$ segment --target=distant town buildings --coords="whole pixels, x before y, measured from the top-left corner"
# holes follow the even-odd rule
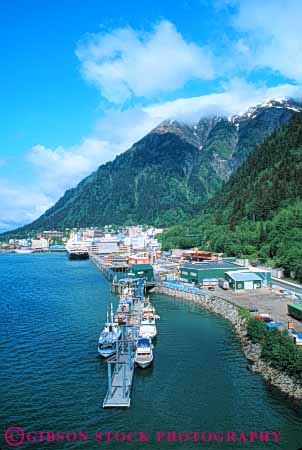
[[[64,237],[64,232],[54,230],[51,230],[47,231],[43,231],[42,233],[38,234],[38,237],[43,238],[49,239],[53,239],[62,240]]]

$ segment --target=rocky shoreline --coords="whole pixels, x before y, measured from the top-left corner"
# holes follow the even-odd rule
[[[261,346],[258,344],[253,344],[247,336],[247,319],[241,316],[239,312],[239,308],[226,300],[213,296],[194,294],[174,289],[161,285],[155,288],[153,292],[171,296],[199,304],[204,308],[223,317],[232,323],[235,331],[241,342],[244,353],[249,363],[249,369],[254,372],[259,373],[263,376],[266,381],[278,389],[289,397],[302,401],[302,384],[298,383],[291,377],[283,372],[279,371],[268,364],[261,358]]]

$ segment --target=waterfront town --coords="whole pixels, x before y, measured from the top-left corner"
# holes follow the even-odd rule
[[[282,268],[274,269],[254,266],[246,259],[238,259],[225,255],[196,248],[188,249],[173,249],[169,251],[162,251],[159,236],[163,230],[158,228],[143,226],[129,226],[115,231],[108,226],[102,229],[94,228],[75,229],[62,231],[46,230],[26,239],[10,239],[6,242],[0,242],[0,251],[19,254],[50,252],[67,252],[70,259],[86,259],[90,257],[98,266],[109,280],[114,283],[119,279],[127,277],[142,278],[148,283],[161,284],[170,289],[195,293],[199,292],[222,298],[240,307],[244,308],[266,323],[268,328],[286,329],[297,345],[302,347],[302,287],[284,278]]]
[[[296,372],[300,370],[300,353],[302,346],[302,287],[284,278],[282,268],[274,269],[254,265],[247,259],[242,259],[196,247],[185,249],[175,248],[167,251],[162,248],[161,235],[164,230],[155,227],[138,225],[118,228],[109,227],[56,230],[47,230],[22,238],[9,238],[7,242],[1,242],[1,253],[24,258],[61,253],[61,257],[70,261],[70,267],[81,267],[81,260],[89,260],[98,270],[103,279],[110,283],[112,295],[119,299],[117,309],[107,300],[106,318],[97,343],[98,356],[106,360],[108,389],[102,404],[103,408],[130,408],[135,368],[145,369],[153,364],[157,331],[157,321],[159,317],[152,302],[153,294],[165,296],[193,304],[221,316],[232,323],[234,331],[240,341],[251,371],[260,373],[266,381],[290,397],[297,399],[302,399],[302,385],[296,378]],[[269,349],[265,360],[265,348]]]

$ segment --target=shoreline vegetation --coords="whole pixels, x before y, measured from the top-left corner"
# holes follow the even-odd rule
[[[289,397],[298,400],[302,400],[302,351],[292,342],[290,338],[283,333],[277,330],[268,330],[263,322],[254,318],[246,309],[237,306],[221,298],[182,292],[161,285],[155,288],[154,292],[193,302],[197,304],[211,312],[218,314],[232,323],[235,333],[239,337],[243,351],[249,363],[248,368],[253,372],[261,374],[267,382],[278,389]]]

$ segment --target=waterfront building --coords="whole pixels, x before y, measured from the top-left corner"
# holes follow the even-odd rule
[[[105,254],[118,253],[119,251],[118,242],[117,240],[113,238],[109,239],[104,238],[97,241],[94,241],[93,248],[94,246],[94,252],[100,254]]]
[[[138,234],[140,235],[131,236],[131,245],[133,250],[143,250],[145,247],[145,238],[144,234]]]
[[[64,252],[66,251],[66,247],[63,245],[58,244],[54,244],[49,246],[49,251],[54,252]]]
[[[289,303],[288,306],[288,314],[296,319],[301,321],[302,319],[302,303],[298,302],[294,302],[296,303]]]
[[[261,277],[255,273],[251,272],[231,271],[225,273],[225,278],[228,282],[230,287],[235,291],[240,290],[250,290],[257,289],[262,287],[262,281],[263,281]]]
[[[127,245],[120,244],[119,247],[119,253],[126,254],[130,254],[130,250],[131,250],[130,246],[125,246]]]
[[[83,231],[83,238],[85,239],[94,238],[92,239],[103,238],[104,236],[104,232],[102,230],[94,229],[87,229]]]
[[[249,271],[249,267],[243,267],[231,262],[216,262],[208,261],[210,262],[194,263],[186,263],[180,266],[180,281],[199,284],[204,284],[204,280],[224,278],[227,271],[238,271],[242,270]]]
[[[29,247],[31,244],[29,240],[27,239],[20,239],[16,241],[16,244],[22,247]]]
[[[38,236],[39,238],[54,239],[62,240],[64,236],[64,233],[60,231],[52,230],[48,230],[44,231]]]
[[[39,238],[41,239],[32,239],[32,241],[31,246],[34,251],[47,251],[49,247],[48,239],[44,238]]]
[[[143,278],[147,281],[153,281],[154,277],[153,270],[153,268],[151,264],[132,264],[131,267],[131,272],[134,276],[136,278]]]
[[[128,261],[129,265],[148,264],[150,263],[150,257],[147,251],[142,253],[140,253],[129,256]]]

